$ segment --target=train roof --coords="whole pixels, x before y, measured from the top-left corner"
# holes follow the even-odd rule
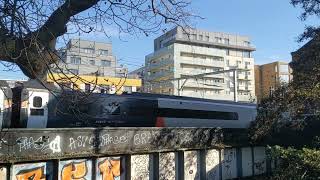
[[[43,90],[53,90],[57,89],[52,83],[48,83],[44,82],[40,83],[39,81],[35,80],[27,80],[29,81],[21,82],[20,83],[18,86],[22,86],[24,88],[36,89]]]
[[[216,100],[199,98],[182,96],[166,95],[160,94],[142,93],[135,92],[133,93],[124,93],[120,95],[110,94],[103,94],[95,93],[91,95],[105,96],[109,97],[111,96],[115,96],[133,98],[139,98],[144,99],[155,100],[159,98],[175,99],[179,100],[183,100],[198,101],[215,103],[232,104],[245,105],[252,106],[256,106],[256,104],[255,103],[243,102],[238,102],[223,100]]]

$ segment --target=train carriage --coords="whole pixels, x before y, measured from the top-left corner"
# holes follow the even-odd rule
[[[81,127],[181,127],[210,127],[233,128],[247,128],[256,116],[256,104],[195,98],[154,94],[136,93],[117,95],[98,93],[85,94],[79,91],[59,92],[53,87],[47,86],[51,91],[36,83],[27,82],[20,86],[13,88],[13,104],[11,124],[6,126],[18,128],[58,128]]]

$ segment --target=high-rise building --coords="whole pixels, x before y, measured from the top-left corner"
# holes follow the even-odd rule
[[[249,37],[217,32],[211,32],[193,29],[184,29],[178,26],[164,34],[154,40],[154,52],[146,56],[145,61],[145,88],[147,92],[165,94],[177,95],[211,99],[230,100],[234,100],[235,91],[234,84],[236,84],[237,90],[236,94],[239,101],[255,101],[254,71],[254,59],[251,53],[256,49],[251,45]],[[232,69],[238,69],[236,74],[237,78],[233,78],[233,72],[228,72],[211,75],[198,76],[199,74],[229,70]]]
[[[292,70],[288,64],[289,63],[278,61],[270,63],[261,65],[255,65],[255,86],[256,94],[258,102],[263,98],[267,97],[277,88],[282,84],[280,83],[287,83],[291,81],[292,79]]]
[[[78,39],[71,39],[68,43],[66,48],[60,51],[61,57],[61,61],[57,64],[59,65],[52,68],[53,73],[49,73],[47,79],[48,82],[55,82],[59,81],[65,83],[72,88],[88,91],[94,90],[95,92],[118,93],[122,93],[123,91],[132,92],[141,86],[141,79],[131,79],[127,77],[128,73],[127,69],[117,65],[116,59],[112,52],[112,44]],[[66,81],[67,78],[70,81]]]
[[[66,48],[61,51],[61,59],[63,62],[59,64],[59,68],[63,68],[63,72],[67,74],[88,75],[92,75],[96,73],[101,76],[116,76],[116,59],[114,55],[113,57],[112,50],[112,44],[108,43],[104,43],[92,41],[88,41],[79,39],[71,39],[68,43]],[[58,72],[61,70],[54,69]]]

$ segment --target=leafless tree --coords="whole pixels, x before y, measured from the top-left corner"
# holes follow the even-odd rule
[[[190,18],[195,16],[188,11],[190,2],[183,0],[59,0],[55,1],[33,0],[0,0],[0,61],[9,63],[3,63],[9,68],[13,68],[14,64],[18,66],[26,76],[32,79],[40,79],[44,77],[48,71],[50,65],[55,64],[60,60],[55,47],[58,38],[67,33],[87,33],[99,31],[108,35],[108,26],[116,27],[120,33],[136,34],[141,33],[147,36],[152,33],[163,30],[170,25],[188,25]]]
[[[17,66],[28,78],[37,80],[45,87],[45,79],[48,74],[58,73],[62,75],[59,81],[56,81],[61,89],[71,88],[62,83],[64,78],[71,83],[76,80],[85,83],[94,84],[94,87],[98,86],[96,82],[88,82],[75,74],[70,73],[66,74],[64,68],[61,67],[61,60],[55,44],[59,41],[63,41],[69,34],[102,33],[109,37],[110,26],[121,34],[123,33],[133,35],[141,34],[146,36],[161,31],[165,31],[173,26],[180,26],[185,27],[190,25],[190,19],[197,17],[190,10],[190,0],[58,0],[54,1],[36,0],[0,0],[0,62],[6,67],[8,71],[13,71]],[[75,96],[76,101],[82,101],[86,98],[88,94],[84,96]],[[124,81],[122,81],[116,86],[122,86]],[[56,67],[53,73],[52,66]],[[126,80],[126,75],[122,79]],[[75,111],[80,111],[76,108]]]

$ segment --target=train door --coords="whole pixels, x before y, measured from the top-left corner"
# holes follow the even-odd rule
[[[49,99],[49,93],[47,92],[41,92],[33,91],[29,91],[29,100],[28,113],[28,117],[27,128],[46,128],[48,119],[48,106],[47,106]]]

